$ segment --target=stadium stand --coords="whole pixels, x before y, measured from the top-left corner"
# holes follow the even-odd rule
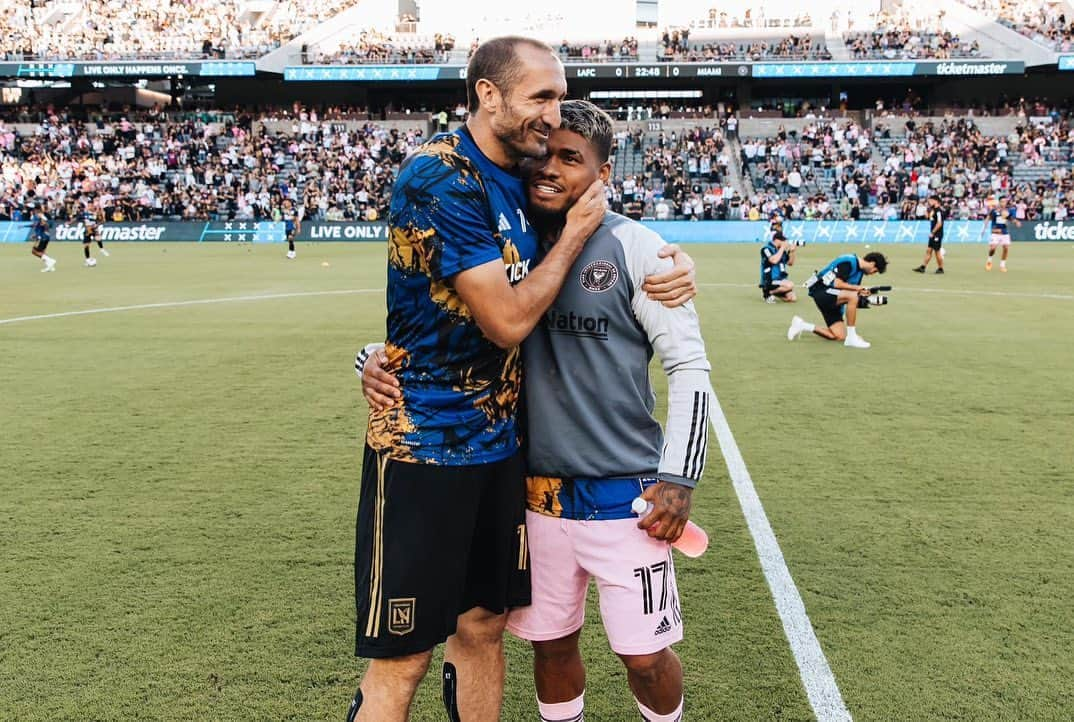
[[[303,63],[320,64],[359,64],[368,63],[391,64],[418,64],[440,62],[447,62],[455,44],[454,36],[437,34],[429,36],[406,33],[387,34],[371,30],[361,30],[355,40],[342,40],[333,52],[323,53],[317,48],[311,49],[303,59]]]
[[[978,41],[966,42],[945,26],[945,14],[943,10],[916,11],[903,7],[888,11],[881,11],[870,17],[869,23],[872,27],[870,31],[845,33],[844,41],[853,59],[904,59],[933,58],[937,59],[978,57],[981,53]]]
[[[731,171],[730,147],[725,137],[725,130],[718,121],[708,120],[681,131],[647,131],[640,127],[621,124],[617,131],[612,183],[609,189],[609,202],[612,209],[634,218],[702,220],[729,219],[737,212],[741,202]]]
[[[775,137],[750,139],[743,142],[743,162],[764,212],[778,209],[791,218],[917,219],[926,216],[926,198],[938,194],[955,218],[982,218],[988,213],[987,200],[995,195],[1011,197],[1022,219],[1063,219],[1074,210],[1074,191],[1070,171],[1074,138],[1068,118],[1042,118],[1036,123],[1022,118],[1007,135],[985,135],[972,118],[908,120],[898,132],[880,122],[874,125],[872,134],[852,121],[817,121],[800,132],[779,132]]]
[[[237,1],[176,0],[167,4],[150,0],[82,0],[78,2],[54,2],[12,4],[16,7],[0,16],[0,56],[10,59],[154,59],[211,57],[248,58],[261,56],[353,4],[356,0],[329,0],[313,3],[291,0],[257,3]]]
[[[966,5],[1042,45],[1058,52],[1067,52],[1074,51],[1074,18],[1068,18],[1069,5],[1059,2],[1050,2],[1039,0],[960,0]]]
[[[619,41],[607,40],[596,42],[569,43],[564,39],[558,46],[558,52],[562,62],[634,62],[638,60],[638,40],[633,37],[627,37]]]
[[[325,117],[301,110],[270,113],[256,117],[248,114],[174,116],[157,112],[109,123],[75,121],[63,114],[49,113],[29,133],[0,122],[0,218],[9,218],[32,202],[44,202],[52,214],[62,218],[76,205],[91,203],[109,220],[160,218],[172,220],[268,220],[284,196],[305,206],[306,217],[320,220],[347,219],[377,220],[386,213],[391,184],[400,162],[425,139],[425,128],[401,129],[360,120],[342,121],[362,113],[338,110]]]
[[[705,35],[700,37],[694,36],[694,43],[690,42],[691,33],[688,28],[670,28],[663,32],[658,51],[658,58],[665,61],[690,62],[745,60],[761,61],[766,60],[830,60],[832,56],[825,45],[822,37],[794,34],[771,38],[715,38]]]

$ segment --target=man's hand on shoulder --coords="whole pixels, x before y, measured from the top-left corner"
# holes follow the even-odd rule
[[[676,244],[668,244],[659,249],[658,258],[672,258],[674,266],[666,272],[645,277],[642,288],[650,299],[661,302],[665,306],[671,308],[681,306],[694,298],[697,294],[695,266],[693,259]]]

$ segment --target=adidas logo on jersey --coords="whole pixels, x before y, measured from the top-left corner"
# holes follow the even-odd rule
[[[665,616],[660,623],[656,629],[653,635],[660,635],[671,631],[672,627],[667,617]]]
[[[507,231],[511,229],[510,223],[504,214],[501,212],[499,216],[498,223],[498,230],[502,232]]]

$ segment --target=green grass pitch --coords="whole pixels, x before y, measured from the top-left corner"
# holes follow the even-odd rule
[[[362,667],[353,656],[352,549],[365,410],[352,369],[354,351],[383,334],[384,249],[376,244],[300,245],[297,261],[285,261],[282,246],[116,243],[96,268],[82,268],[80,245],[53,244],[58,271],[44,275],[26,245],[0,246],[0,319],[125,306],[278,294],[321,294],[143,309],[0,324],[0,409],[0,720],[341,720]],[[713,382],[849,711],[859,720],[1062,719],[1074,708],[1074,616],[1074,340],[1074,247],[1055,244],[1015,244],[1008,274],[984,273],[984,246],[950,246],[945,277],[910,273],[924,252],[919,246],[889,246],[891,305],[862,312],[859,331],[874,347],[858,352],[811,336],[789,343],[784,334],[792,313],[820,320],[811,303],[765,306],[756,288],[757,246],[691,246],[703,286],[697,303],[714,367]],[[715,438],[706,477],[695,498],[696,517],[713,539],[706,556],[677,562],[688,630],[679,649],[687,674],[688,720],[801,720],[813,717]],[[588,665],[587,719],[636,720],[625,680],[591,608],[584,637]],[[536,719],[527,647],[511,639],[504,720]],[[803,248],[793,275],[798,281],[848,247],[814,245]],[[442,720],[435,675],[421,687],[413,718]]]

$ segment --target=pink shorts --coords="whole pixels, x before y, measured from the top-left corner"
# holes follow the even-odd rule
[[[506,627],[515,635],[528,641],[547,641],[565,637],[581,628],[584,621],[586,597],[590,578],[595,578],[598,586],[602,621],[611,647],[619,655],[641,655],[655,653],[682,639],[683,627],[670,544],[652,539],[637,527],[637,519],[594,521],[569,520],[527,511],[526,516],[532,580],[532,606],[513,609],[509,614]]]
[[[989,247],[994,247],[998,245],[1003,246],[1011,246],[1011,239],[1010,235],[1004,235],[994,234],[990,236]]]

